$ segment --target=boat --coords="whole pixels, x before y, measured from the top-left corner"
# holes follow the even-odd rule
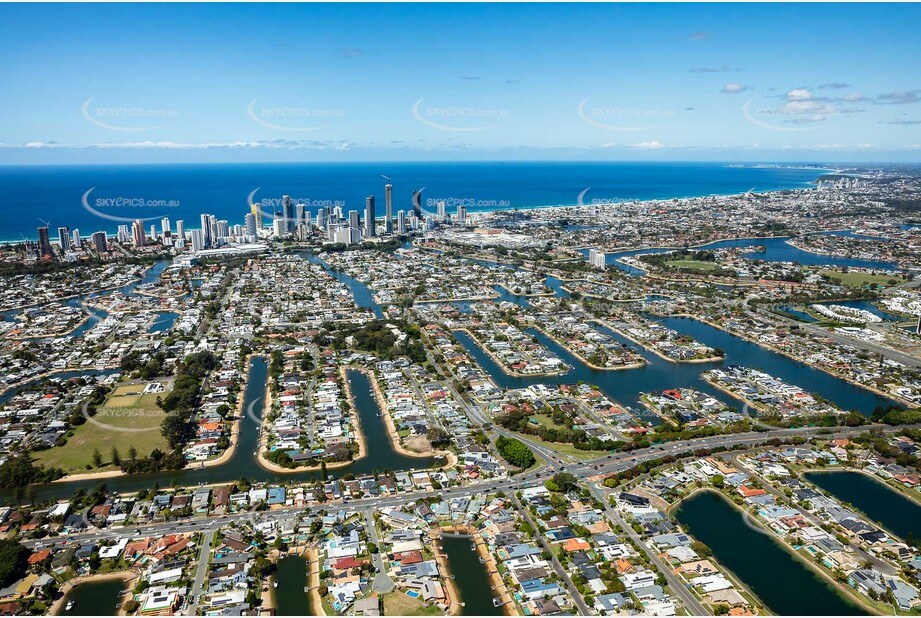
[[[277,588],[278,586],[278,581],[276,580],[274,580],[272,585],[273,585],[274,588]]]
[[[65,607],[65,610],[68,611],[72,610],[72,609],[74,605],[74,601],[73,600],[69,600],[71,601],[68,601]]]
[[[485,559],[481,556],[479,557],[479,561],[482,565],[483,564],[485,563]]]

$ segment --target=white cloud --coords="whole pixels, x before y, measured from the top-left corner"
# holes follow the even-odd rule
[[[741,84],[737,83],[728,83],[722,88],[721,92],[726,93],[739,93],[744,91],[748,89],[747,87]]]
[[[653,141],[642,142],[631,145],[631,148],[641,150],[657,150],[666,148],[666,146],[657,140],[651,140]]]

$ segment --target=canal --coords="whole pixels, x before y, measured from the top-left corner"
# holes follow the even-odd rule
[[[496,616],[503,615],[502,607],[494,607],[492,600],[495,595],[491,591],[491,582],[485,566],[479,562],[479,553],[471,547],[472,538],[467,535],[443,534],[440,542],[447,556],[450,573],[454,575],[459,594],[460,600],[464,605],[461,610],[461,615],[474,616]]]
[[[285,616],[311,616],[315,614],[311,605],[311,598],[307,591],[309,573],[307,560],[300,556],[288,556],[278,561],[275,579],[278,585],[274,589],[276,615]]]
[[[764,247],[761,250],[744,254],[746,259],[774,262],[793,262],[807,266],[829,266],[895,270],[899,268],[897,264],[881,261],[821,255],[801,250],[788,244],[789,237],[773,237],[768,238],[738,239],[719,241],[689,248],[695,250],[710,250],[732,248],[741,248],[757,246]],[[670,252],[681,248],[649,248],[611,253],[607,254],[606,260],[609,265],[613,265],[631,275],[638,276],[642,274],[640,270],[620,263],[616,260],[623,257],[634,257],[641,254],[657,254]],[[588,249],[582,251],[587,255]]]
[[[57,615],[66,616],[115,616],[123,602],[122,595],[125,585],[124,581],[120,579],[112,579],[104,581],[80,583],[68,593],[64,601],[64,606]],[[67,611],[66,607],[69,602],[73,602],[71,609]]]
[[[76,489],[91,489],[103,482],[110,491],[135,492],[158,485],[163,487],[175,484],[187,486],[229,483],[244,478],[254,481],[283,483],[318,479],[322,474],[318,471],[306,471],[283,474],[268,471],[259,464],[256,456],[266,384],[269,378],[267,360],[259,355],[251,359],[248,379],[244,390],[243,411],[237,447],[230,460],[221,465],[212,467],[193,467],[180,470],[108,478],[60,482],[30,486],[27,492],[27,500],[38,502],[50,499],[62,499],[72,495]],[[328,475],[332,478],[348,473],[359,475],[389,470],[396,471],[426,469],[438,460],[433,457],[409,457],[394,450],[377,401],[373,394],[369,377],[362,372],[350,369],[347,373],[353,392],[361,430],[366,440],[367,454],[348,466],[330,470]],[[15,492],[8,490],[2,493],[3,503],[10,504],[15,500]],[[246,411],[252,409],[252,417]]]
[[[767,606],[774,615],[810,615],[823,616],[864,614],[861,608],[847,598],[826,580],[780,546],[779,542],[752,524],[747,524],[739,510],[718,494],[708,491],[699,493],[682,503],[676,514],[676,518],[688,532],[711,549],[716,560],[738,576]]]
[[[897,491],[866,474],[849,471],[816,471],[803,474],[806,480],[831,494],[835,498],[851,505],[868,516],[872,521],[881,524],[886,530],[902,539],[921,539],[921,505],[903,496]]]
[[[741,408],[740,401],[712,387],[699,377],[702,372],[722,364],[736,364],[758,369],[830,400],[845,410],[856,410],[869,417],[878,405],[892,405],[894,401],[699,321],[691,318],[658,318],[647,316],[680,333],[694,337],[699,342],[724,351],[724,360],[708,363],[676,363],[664,360],[605,326],[597,325],[598,329],[622,344],[640,353],[649,364],[641,368],[610,371],[592,369],[564,348],[537,330],[525,329],[542,344],[573,368],[564,375],[523,377],[509,375],[465,332],[455,330],[454,335],[500,388],[522,388],[539,383],[557,385],[583,381],[597,386],[612,400],[630,406],[638,405],[640,395],[672,388],[692,388],[708,394],[732,407]]]

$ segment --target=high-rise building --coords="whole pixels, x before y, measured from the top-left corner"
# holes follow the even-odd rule
[[[142,221],[136,219],[132,224],[132,241],[135,247],[142,247],[146,245],[146,239]]]
[[[118,226],[117,239],[119,243],[128,243],[131,239],[131,233],[127,224],[122,224]]]
[[[256,217],[251,213],[246,213],[244,219],[246,231],[246,234],[252,236],[256,236]]]
[[[212,243],[210,219],[210,215],[206,214],[201,214],[200,218],[202,238],[202,244],[204,248],[210,248]]]
[[[161,220],[162,231],[164,235],[171,235],[171,228],[170,221],[168,217],[163,217]]]
[[[403,210],[399,210],[397,218],[397,228],[398,234],[403,235],[406,233],[406,226],[405,211]]]
[[[192,251],[196,253],[201,251],[205,249],[204,240],[204,231],[201,229],[193,229],[191,232],[191,243]]]
[[[216,237],[219,239],[224,239],[230,237],[229,226],[229,222],[226,220],[221,220],[217,222],[217,232]]]
[[[414,191],[412,199],[412,205],[414,216],[421,220],[425,219],[424,218],[422,207],[422,194],[425,188]]]
[[[59,245],[63,253],[69,251],[70,247],[70,233],[68,227],[59,227],[57,231],[58,231],[58,235]]]
[[[91,242],[94,249],[97,253],[104,253],[108,251],[107,242],[107,235],[105,231],[99,231],[92,234],[91,238]]]
[[[176,232],[178,237],[183,240],[185,239],[185,235],[184,220],[176,220]]]
[[[72,245],[79,250],[82,246],[82,241],[79,229],[74,229],[72,233]]]
[[[388,182],[384,187],[385,191],[385,234],[392,234],[393,230],[392,189],[393,189],[392,184]]]
[[[457,224],[462,226],[466,225],[467,213],[467,209],[464,205],[459,205],[458,208],[457,216],[456,220]]]
[[[327,225],[327,214],[325,208],[321,208],[318,213],[317,216],[316,226],[322,231],[326,229]]]
[[[306,206],[302,203],[298,203],[295,208],[296,214],[296,227],[303,225],[304,219],[305,210]]]
[[[276,238],[280,238],[284,237],[287,233],[286,223],[283,218],[277,217],[273,219],[273,233]]]
[[[596,249],[589,249],[588,261],[592,267],[604,270],[606,267],[606,254],[603,252]]]
[[[365,233],[368,238],[371,238],[375,236],[375,225],[376,221],[375,206],[375,197],[372,195],[366,197],[365,216]]]
[[[444,200],[439,200],[437,203],[437,214],[436,214],[438,222],[447,222],[447,216],[446,205]]]
[[[304,225],[308,228],[308,232],[311,229],[312,221],[311,213],[306,211],[304,219]]]
[[[153,242],[156,243],[158,238],[157,229],[155,224],[151,224],[150,229],[150,237]]]
[[[283,197],[283,215],[285,232],[289,233],[294,231],[296,223],[293,199],[289,196],[285,195]]]
[[[360,229],[360,215],[359,211],[355,210],[351,210],[349,213],[349,227],[356,229]]]
[[[252,204],[251,208],[251,212],[255,218],[255,223],[257,232],[263,230],[263,214],[261,208],[258,204]]]
[[[37,227],[38,237],[38,242],[39,256],[42,257],[48,256],[49,257],[53,257],[53,248],[52,248],[49,236],[49,230],[47,226]]]

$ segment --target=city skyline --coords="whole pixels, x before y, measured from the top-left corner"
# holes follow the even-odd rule
[[[0,138],[0,164],[308,161],[523,160],[917,161],[921,146],[921,72],[913,60],[921,49],[914,31],[920,12],[914,5],[729,5],[430,5],[421,10],[403,5],[284,5],[271,12],[245,4],[226,7],[129,5],[112,9],[92,6],[3,6],[0,47],[8,61],[0,70],[8,94],[0,106],[7,123]],[[307,32],[288,35],[301,22]],[[58,38],[41,35],[49,30],[64,33]]]

